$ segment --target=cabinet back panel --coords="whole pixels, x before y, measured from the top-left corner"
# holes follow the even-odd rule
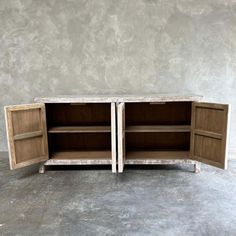
[[[143,150],[190,150],[190,133],[126,133],[126,151]]]
[[[111,121],[111,113],[110,104],[106,103],[101,104],[97,103],[91,104],[92,103],[88,104],[46,104],[46,110],[48,127],[57,126],[81,126],[86,125],[84,126],[95,125],[110,125]]]
[[[67,151],[72,150],[111,150],[111,134],[109,133],[82,133],[76,134],[72,133],[70,134],[50,134],[49,137],[49,150],[53,152],[67,150]]]
[[[161,104],[139,103],[128,103],[125,105],[125,109],[126,125],[181,125],[185,124],[186,125],[190,125],[191,121],[191,102],[169,102]]]

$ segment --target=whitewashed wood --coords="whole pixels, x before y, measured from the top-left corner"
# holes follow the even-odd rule
[[[45,163],[41,164],[39,168],[39,172],[40,174],[44,174],[46,169],[45,165],[43,164]]]
[[[45,162],[45,165],[99,165],[112,164],[111,151],[61,151],[63,152],[58,152],[52,153],[52,154],[49,160]]]
[[[200,162],[196,162],[194,165],[194,172],[196,173],[200,173],[201,169],[201,163]]]
[[[189,160],[189,151],[131,151],[126,153],[126,157],[125,164],[143,164],[141,165],[150,164],[168,164],[178,162],[191,163],[193,162]]]
[[[5,122],[6,128],[7,140],[8,150],[9,162],[10,168],[12,171],[14,163],[13,164],[14,153],[13,155],[11,150],[14,148],[13,133],[11,128],[10,121],[12,120],[11,116],[10,118],[7,111],[7,107],[4,107]]]
[[[118,141],[118,172],[121,173],[123,172],[125,156],[125,104],[123,103],[118,103],[117,106],[117,125],[118,133],[117,131]]]
[[[164,165],[181,164],[194,164],[197,162],[190,159],[164,159],[148,160],[150,159],[142,160],[132,160],[126,159],[125,162],[125,164],[130,165]]]
[[[111,140],[112,156],[112,172],[115,173],[116,173],[116,168],[117,160],[116,162],[117,157],[116,144],[116,105],[115,103],[111,103]]]
[[[110,159],[111,160],[106,159],[102,160],[87,160],[71,159],[64,159],[60,160],[54,159],[50,159],[43,164],[45,165],[110,165],[112,164],[112,160]]]
[[[199,95],[189,94],[116,94],[114,95],[86,95],[66,96],[44,97],[34,99],[35,102],[48,103],[109,103],[113,102],[117,103],[126,102],[171,102],[178,101],[176,102],[185,101],[201,101],[203,97]]]
[[[225,150],[225,162],[224,164],[226,170],[228,167],[229,150],[229,135],[230,131],[231,117],[231,104],[228,104],[228,109],[227,124],[226,135],[225,139],[226,143]]]

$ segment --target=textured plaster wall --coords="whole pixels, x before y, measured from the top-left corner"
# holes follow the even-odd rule
[[[232,112],[230,138],[230,150],[236,150],[236,0],[56,0],[0,0],[0,146],[0,150],[7,150],[3,109],[3,105],[26,103],[31,102],[35,96],[63,94],[94,93],[136,93],[140,92],[171,93],[194,93],[204,95],[206,100],[232,104]]]

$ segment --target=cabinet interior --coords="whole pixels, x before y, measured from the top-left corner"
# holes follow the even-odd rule
[[[97,103],[63,104],[46,104],[47,127],[48,135],[49,155],[51,159],[70,159],[93,160],[111,160],[111,107],[109,103]]]
[[[152,159],[165,158],[169,159],[184,158],[188,158],[190,149],[191,114],[191,102],[177,102],[155,103],[125,103],[125,146],[126,160],[133,159]]]

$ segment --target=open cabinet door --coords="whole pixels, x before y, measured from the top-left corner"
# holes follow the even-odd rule
[[[45,104],[29,104],[27,105],[21,105],[9,106],[5,107],[5,112],[6,126],[8,142],[9,155],[10,169],[15,169],[48,160],[48,149],[47,134],[46,125]]]
[[[125,105],[124,103],[120,103],[119,102],[117,111],[118,113],[117,117],[118,119],[118,155],[118,172],[121,173],[123,172],[124,165],[125,159]]]
[[[191,133],[191,143],[190,147],[191,151],[191,158],[200,162],[214,166],[219,168],[226,169],[227,167],[227,147],[228,113],[229,108],[228,105],[207,103],[202,103],[194,102],[192,105],[192,110]]]

